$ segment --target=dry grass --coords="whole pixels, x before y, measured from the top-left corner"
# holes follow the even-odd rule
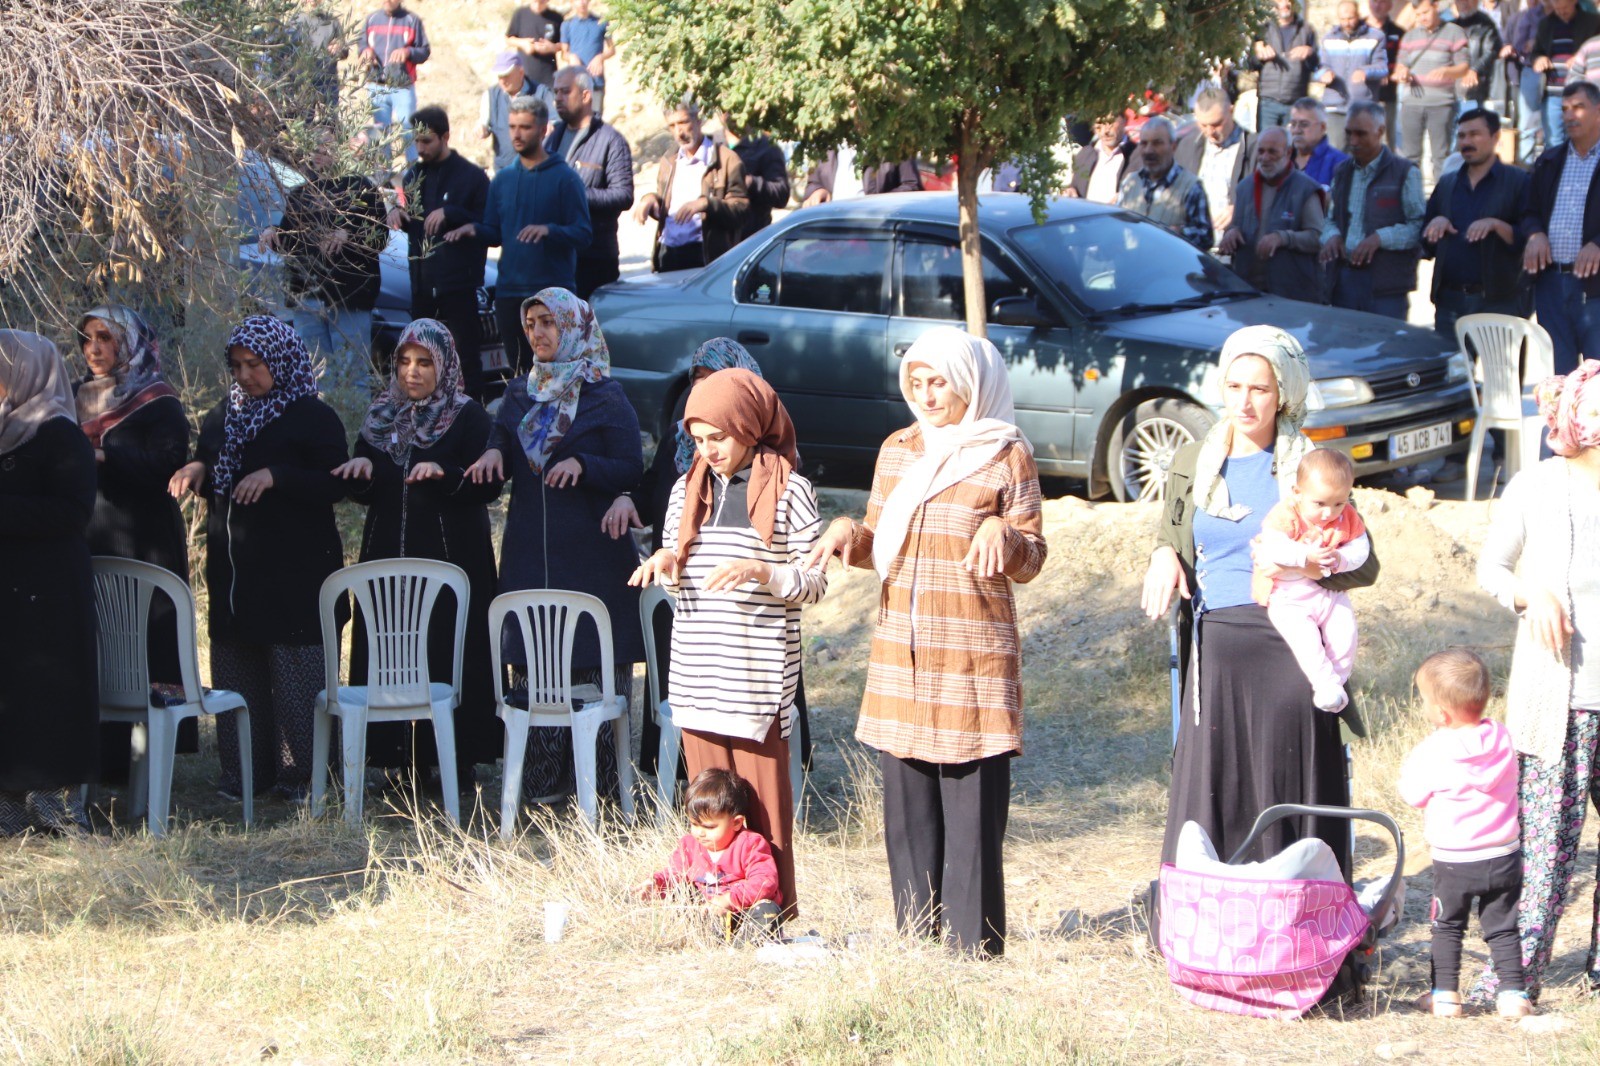
[[[1559,1035],[1529,1033],[1483,1017],[1442,1024],[1408,1007],[1427,984],[1426,859],[1418,822],[1391,794],[1398,762],[1423,731],[1408,701],[1412,666],[1443,639],[1475,644],[1503,671],[1510,628],[1474,591],[1469,572],[1484,509],[1455,505],[1425,515],[1392,497],[1363,499],[1389,575],[1359,602],[1366,637],[1360,693],[1375,735],[1354,745],[1356,801],[1395,813],[1408,832],[1412,892],[1403,927],[1383,945],[1379,981],[1347,1014],[1284,1025],[1223,1017],[1179,1005],[1126,904],[1153,874],[1164,808],[1167,708],[1164,631],[1135,622],[1130,605],[1151,516],[1135,507],[1047,505],[1053,556],[1045,575],[1018,595],[1029,659],[1027,753],[1017,763],[1007,864],[1011,941],[1004,961],[978,964],[896,938],[887,895],[874,760],[849,737],[862,681],[873,588],[866,572],[844,576],[808,619],[808,679],[820,750],[797,846],[803,917],[835,950],[817,966],[785,968],[724,944],[683,905],[638,903],[630,891],[664,861],[680,828],[608,819],[597,836],[563,809],[538,813],[511,847],[500,845],[482,811],[459,833],[427,807],[421,818],[374,801],[365,834],[268,803],[259,829],[240,833],[231,804],[207,798],[210,756],[181,759],[178,832],[160,842],[128,832],[87,840],[11,840],[0,853],[0,1053],[27,1062],[113,1063],[246,1061],[264,1054],[299,1062],[740,1061],[785,1062],[1373,1062],[1381,1045],[1417,1043],[1416,1062],[1452,1062],[1476,1052],[1529,1062],[1593,1062],[1600,1053],[1600,1012],[1577,988],[1594,860],[1592,829],[1544,1009],[1568,1024]],[[555,899],[574,906],[566,940],[543,943],[543,904]],[[1357,858],[1362,878],[1381,872],[1393,855],[1385,842],[1364,833]],[[824,493],[824,509],[858,508],[860,493]]]

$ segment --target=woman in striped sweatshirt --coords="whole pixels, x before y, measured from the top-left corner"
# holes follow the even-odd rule
[[[747,369],[728,369],[711,374],[692,390],[684,417],[697,453],[690,470],[676,482],[668,507],[662,548],[638,567],[629,582],[640,587],[654,581],[676,589],[677,599],[671,654],[673,719],[682,729],[683,749],[690,779],[713,767],[731,770],[751,783],[756,800],[749,826],[769,841],[778,867],[784,919],[796,915],[792,829],[794,800],[790,783],[788,746],[801,656],[800,605],[818,602],[827,591],[824,573],[803,565],[820,532],[812,484],[797,473],[796,432],[773,388]]]

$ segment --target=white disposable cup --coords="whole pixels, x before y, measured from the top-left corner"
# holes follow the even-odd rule
[[[555,943],[562,940],[566,924],[570,914],[571,904],[564,901],[547,901],[544,905],[544,918],[545,922],[544,935],[546,942]]]

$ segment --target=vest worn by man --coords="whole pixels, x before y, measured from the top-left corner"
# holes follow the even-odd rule
[[[1154,222],[1182,236],[1187,220],[1185,203],[1190,190],[1198,184],[1199,177],[1173,162],[1170,169],[1168,184],[1156,186],[1147,202],[1146,197],[1146,186],[1141,170],[1130,173],[1124,180],[1118,199],[1118,206],[1144,215]]]
[[[1255,244],[1266,233],[1295,231],[1304,228],[1303,211],[1309,198],[1321,196],[1321,185],[1301,171],[1291,169],[1276,190],[1262,184],[1263,219],[1258,218],[1254,194],[1255,174],[1248,175],[1236,188],[1234,223],[1244,235],[1244,242],[1233,255],[1235,272],[1264,292],[1310,302],[1321,302],[1322,282],[1316,254],[1294,251],[1285,245],[1268,260],[1256,261]]]
[[[1376,170],[1366,189],[1363,221],[1364,237],[1388,226],[1406,223],[1402,192],[1407,176],[1414,166],[1411,162],[1385,148],[1376,166]],[[1366,269],[1373,273],[1372,293],[1380,296],[1412,292],[1416,286],[1418,250],[1414,248],[1398,251],[1380,248],[1366,268],[1354,268],[1348,263],[1341,264],[1340,269]],[[1332,187],[1331,212],[1340,233],[1345,236],[1347,254],[1356,242],[1349,240],[1349,201],[1356,165],[1354,158],[1341,163],[1335,173]]]

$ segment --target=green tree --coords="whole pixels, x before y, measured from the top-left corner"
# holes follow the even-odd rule
[[[813,157],[840,143],[854,144],[862,160],[879,162],[913,157],[956,162],[968,330],[982,336],[986,317],[977,226],[979,174],[999,162],[1017,158],[1033,163],[1028,189],[1038,209],[1059,184],[1050,160],[1065,116],[1106,114],[1149,85],[1170,86],[1198,77],[1209,57],[1237,55],[1265,14],[1260,0],[610,0],[612,19],[634,68],[668,100],[686,92],[734,117],[742,126],[796,141]]]

